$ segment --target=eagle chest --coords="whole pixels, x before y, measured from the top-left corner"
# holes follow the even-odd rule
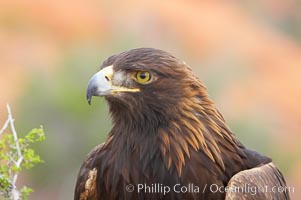
[[[100,173],[97,180],[99,194],[106,199],[188,199],[201,199],[205,196],[210,199],[223,198],[225,194],[217,193],[210,193],[209,186],[214,184],[216,187],[220,187],[224,185],[225,178],[216,168],[205,156],[203,161],[198,153],[192,154],[190,159],[187,159],[183,167],[181,176],[180,177],[177,171],[175,165],[171,165],[168,169],[161,154],[156,154],[150,159],[149,154],[141,158],[136,153],[126,156],[123,152],[115,159],[110,160],[109,154],[105,155],[101,164],[107,163],[107,167],[99,167]],[[197,159],[193,159],[195,155]]]

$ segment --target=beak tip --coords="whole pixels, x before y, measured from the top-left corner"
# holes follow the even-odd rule
[[[92,95],[88,94],[87,94],[86,98],[89,105],[91,105]]]

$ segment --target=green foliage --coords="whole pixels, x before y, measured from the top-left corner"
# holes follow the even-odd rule
[[[0,139],[0,196],[10,197],[11,195],[12,189],[16,187],[15,183],[17,175],[24,169],[29,169],[33,167],[37,164],[43,162],[40,157],[40,156],[35,153],[31,146],[34,143],[43,141],[45,138],[43,127],[33,129],[26,135],[22,138],[18,138],[11,133],[7,133],[2,135]],[[28,195],[34,190],[25,186],[24,185],[20,191],[21,199],[23,200],[27,199]]]
[[[29,194],[33,192],[33,189],[29,188],[25,186],[23,186],[21,190],[20,189],[21,195],[22,200],[26,200],[29,195]]]

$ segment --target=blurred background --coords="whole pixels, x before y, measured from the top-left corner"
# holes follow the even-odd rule
[[[301,108],[299,104],[301,97],[301,0],[280,0],[208,1],[186,0],[161,1],[157,0],[141,1],[136,0],[120,1],[115,0],[95,1],[0,0],[0,127],[6,118],[6,103],[10,103],[15,119],[16,128],[21,136],[33,128],[43,124],[47,140],[34,147],[45,162],[22,174],[20,184],[25,184],[35,190],[29,199],[38,200],[61,200],[72,199],[76,179],[79,168],[87,153],[95,146],[104,141],[111,126],[106,103],[102,98],[94,99],[92,106],[88,106],[85,97],[85,90],[89,79],[99,68],[103,60],[112,54],[138,47],[154,47],[168,51],[188,63],[207,86],[210,95],[234,132],[245,145],[271,157],[285,175],[289,186],[293,186],[296,190],[290,195],[295,199],[301,199]]]

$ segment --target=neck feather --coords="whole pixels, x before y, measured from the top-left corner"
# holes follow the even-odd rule
[[[115,118],[113,113],[113,122],[114,126],[111,132],[109,143],[119,146],[120,151],[124,151],[121,147],[127,148],[131,152],[137,152],[140,159],[153,159],[156,153],[160,153],[164,164],[167,169],[175,168],[180,177],[186,160],[190,158],[191,151],[201,151],[204,153],[223,170],[225,168],[220,147],[222,146],[232,152],[238,151],[239,144],[236,138],[231,132],[221,115],[214,106],[213,102],[208,98],[204,88],[193,88],[196,90],[190,90],[180,103],[176,106],[163,112],[155,111],[148,110],[148,113],[133,114],[133,112],[119,112],[118,118]],[[121,108],[113,108],[116,109],[123,109]],[[148,164],[148,161],[143,162]]]

